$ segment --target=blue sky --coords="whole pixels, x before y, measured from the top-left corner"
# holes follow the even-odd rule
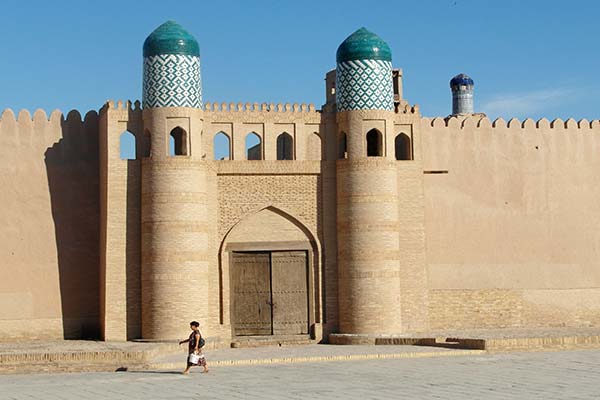
[[[335,67],[335,53],[338,45],[357,28],[364,26],[381,36],[392,48],[394,66],[404,69],[404,96],[412,104],[418,103],[424,116],[447,116],[451,111],[450,78],[461,71],[469,74],[475,81],[475,109],[492,117],[596,119],[600,117],[600,44],[599,1],[434,0],[408,1],[240,1],[95,1],[3,1],[0,22],[2,57],[0,64],[0,108],[62,110],[78,109],[83,113],[98,108],[108,99],[137,99],[141,97],[141,52],[144,38],[166,19],[175,19],[198,39],[201,51],[204,97],[206,101],[233,102],[312,102],[319,107],[324,101],[324,74]]]

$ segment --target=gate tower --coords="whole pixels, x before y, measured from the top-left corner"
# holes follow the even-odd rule
[[[203,320],[207,315],[208,271],[208,230],[206,204],[206,163],[202,159],[202,139],[203,119],[199,45],[195,38],[174,21],[166,21],[147,37],[143,49],[143,119],[145,136],[149,149],[142,163],[142,339],[165,340],[179,338],[187,333],[190,320]]]
[[[337,49],[336,82],[336,96],[338,139],[346,145],[347,157],[342,150],[336,164],[337,196],[339,312],[340,333],[353,334],[371,334],[392,333],[401,332],[399,243],[398,196],[398,181],[395,161],[393,157],[393,144],[388,144],[394,127],[394,96],[392,76],[391,51],[386,42],[365,28],[361,28],[348,37]]]

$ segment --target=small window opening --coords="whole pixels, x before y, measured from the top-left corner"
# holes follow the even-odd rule
[[[277,137],[277,160],[293,160],[293,138],[287,133],[285,132]]]
[[[383,155],[382,148],[382,133],[375,129],[371,129],[367,134],[367,157],[379,157]]]
[[[220,132],[215,135],[213,144],[214,154],[214,160],[230,160],[231,158],[230,139],[228,135],[223,132]]]
[[[120,136],[120,159],[127,160],[136,160],[136,141],[135,137],[133,133],[129,131],[124,131]]]
[[[395,156],[396,160],[412,160],[412,151],[411,140],[405,133],[401,133],[396,136],[395,141]]]
[[[246,160],[262,160],[262,151],[261,140],[259,136],[254,132],[250,132],[246,137],[245,143],[246,155]]]
[[[175,127],[171,132],[169,136],[169,155],[172,156],[189,155],[188,151],[187,140],[187,134],[185,130],[180,127]]]

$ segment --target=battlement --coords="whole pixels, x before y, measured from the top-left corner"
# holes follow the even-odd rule
[[[236,103],[224,103],[212,102],[214,103],[206,102],[203,109],[207,111],[220,112],[267,112],[290,113],[310,113],[319,112],[312,103],[308,104],[303,103],[301,104],[296,103],[292,104],[288,103],[280,103],[276,104],[272,103]]]
[[[522,121],[516,118],[506,121],[500,117],[493,121],[486,117],[471,117],[461,118],[455,117],[445,118],[437,117],[435,118],[422,118],[423,127],[462,129],[481,129],[492,128],[508,130],[527,130],[531,129],[546,130],[552,129],[558,131],[568,130],[600,132],[600,120],[592,120],[582,119],[577,121],[571,117],[565,121],[559,118],[550,121],[544,117],[536,121],[529,118]]]
[[[139,111],[142,109],[141,102],[137,100],[133,102],[130,100],[122,101],[124,100],[117,100],[116,102],[113,100],[107,100],[100,110],[100,114],[104,112],[109,109],[113,110],[126,111]]]
[[[16,117],[13,110],[7,107],[0,115],[0,124],[16,123],[20,125],[29,125],[33,123],[35,125],[48,124],[52,125],[64,122],[82,124],[92,120],[97,121],[98,112],[94,110],[88,111],[83,118],[78,110],[71,110],[66,115],[58,109],[53,110],[49,116],[44,109],[36,109],[32,116],[29,110],[24,109],[20,110]]]

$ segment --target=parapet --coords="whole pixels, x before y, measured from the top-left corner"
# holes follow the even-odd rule
[[[558,131],[569,130],[584,132],[588,131],[590,132],[595,131],[600,133],[600,120],[594,120],[590,121],[583,119],[577,121],[571,118],[565,121],[559,118],[550,121],[546,118],[542,118],[536,121],[529,118],[522,121],[514,117],[508,121],[498,118],[492,121],[486,117],[473,117],[459,118],[455,117],[445,118],[437,117],[435,118],[422,118],[422,126],[436,128],[471,129],[481,129],[489,128],[501,130],[554,130]]]

